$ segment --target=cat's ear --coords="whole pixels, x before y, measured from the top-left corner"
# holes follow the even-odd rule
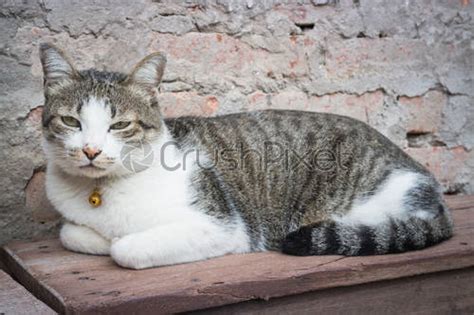
[[[67,79],[73,79],[77,76],[77,72],[62,51],[53,45],[49,43],[44,43],[40,45],[40,57],[43,69],[44,81],[45,87],[50,86]]]
[[[135,66],[133,70],[129,75],[127,81],[133,83],[148,87],[155,88],[159,85],[163,76],[164,71],[166,63],[166,57],[161,53],[157,52],[147,56],[143,59]]]

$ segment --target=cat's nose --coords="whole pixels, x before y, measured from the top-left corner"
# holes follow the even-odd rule
[[[89,160],[94,160],[101,152],[101,150],[89,146],[85,146],[82,150]]]

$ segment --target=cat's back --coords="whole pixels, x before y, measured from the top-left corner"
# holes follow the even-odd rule
[[[315,173],[324,176],[347,176],[346,172],[358,172],[376,167],[391,169],[410,169],[427,174],[426,169],[414,160],[387,138],[364,122],[349,117],[334,114],[288,110],[263,110],[210,117],[202,117],[192,116],[166,119],[165,123],[179,146],[205,149],[216,163],[216,168],[222,171],[237,167],[241,173],[267,173],[272,166],[290,175],[294,173],[300,174]]]
[[[254,139],[268,139],[272,137],[283,138],[290,140],[295,140],[306,133],[319,133],[330,130],[338,132],[341,137],[348,132],[357,130],[363,133],[370,133],[375,131],[367,125],[357,120],[344,116],[334,114],[289,110],[262,110],[260,111],[243,112],[212,117],[188,116],[165,119],[165,123],[173,135],[175,139],[181,140],[196,135],[221,136],[226,139],[224,142],[234,139],[246,137],[250,133]]]
[[[260,145],[266,142],[272,142],[276,145],[289,145],[294,148],[320,147],[325,150],[329,146],[350,140],[352,145],[364,145],[366,149],[375,150],[382,148],[384,152],[392,154],[404,153],[383,135],[365,123],[349,117],[334,114],[289,110],[262,110],[257,111],[238,113],[212,117],[189,116],[165,119],[165,123],[172,134],[174,139],[181,143],[197,141],[202,144],[208,146],[225,148],[231,146],[251,146]]]

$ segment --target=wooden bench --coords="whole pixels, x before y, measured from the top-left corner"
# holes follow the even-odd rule
[[[200,262],[136,271],[117,267],[110,258],[77,254],[64,250],[56,239],[31,242],[14,242],[4,247],[0,253],[0,258],[10,273],[38,298],[60,313],[116,313],[123,314],[162,313],[200,311],[208,313],[265,313],[270,314],[279,313],[310,314],[326,312],[373,313],[474,313],[474,196],[447,198],[455,220],[455,236],[448,241],[424,250],[402,254],[366,257],[321,256],[317,257],[294,257],[272,252],[227,256]]]

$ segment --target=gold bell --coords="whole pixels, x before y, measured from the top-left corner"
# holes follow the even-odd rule
[[[100,206],[102,202],[101,195],[96,188],[91,194],[89,197],[89,202],[92,207],[98,207]]]

